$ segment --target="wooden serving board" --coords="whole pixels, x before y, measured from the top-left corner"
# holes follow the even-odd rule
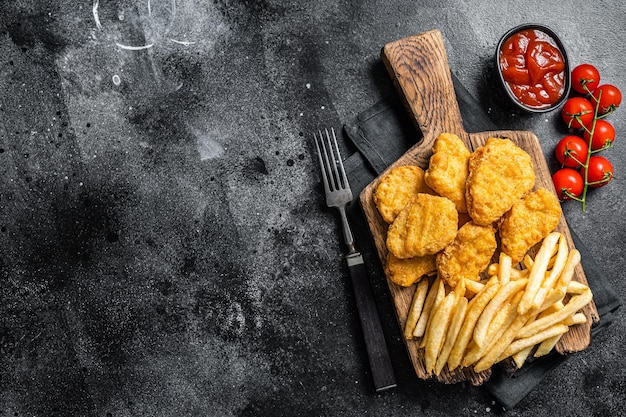
[[[531,156],[536,173],[536,187],[543,187],[554,191],[551,175],[537,137],[530,131],[492,131],[476,133],[469,133],[464,130],[463,124],[453,85],[442,35],[439,30],[434,30],[389,43],[382,50],[382,59],[412,119],[423,134],[423,140],[414,146],[364,189],[360,195],[360,202],[374,240],[381,263],[385,265],[387,257],[386,236],[388,226],[379,214],[373,199],[373,193],[381,177],[394,167],[405,165],[417,165],[426,170],[434,141],[441,132],[449,132],[458,135],[471,151],[482,146],[488,138],[495,137],[509,138]],[[589,345],[591,323],[599,320],[596,306],[592,303],[583,310],[588,319],[587,323],[573,327],[560,340],[556,350],[563,354],[583,350]],[[398,286],[388,279],[388,284],[395,308],[399,325],[403,330],[416,285],[407,288]],[[446,369],[437,378],[442,382],[451,383],[467,380],[476,385],[480,385],[490,377],[490,370],[477,374],[468,368],[451,372]],[[419,349],[417,340],[405,340],[407,350],[418,377],[425,379],[433,376],[425,371],[423,349]],[[562,216],[557,229],[566,236],[570,248],[574,247],[566,220]],[[586,276],[580,264],[576,269],[574,280],[586,283]]]

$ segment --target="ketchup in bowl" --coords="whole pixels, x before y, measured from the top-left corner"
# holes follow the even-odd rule
[[[569,84],[568,74],[569,70],[564,49],[554,34],[546,28],[533,25],[529,25],[510,32],[504,36],[499,45],[497,58],[501,77],[510,94],[522,107],[532,111],[547,111],[557,106],[565,98]]]

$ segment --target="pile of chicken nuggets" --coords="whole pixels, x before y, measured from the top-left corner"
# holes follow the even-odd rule
[[[386,267],[387,276],[395,283],[402,286],[411,286],[425,276],[437,273],[449,286],[455,286],[461,276],[468,280],[479,281],[481,273],[487,268],[498,246],[496,235],[499,231],[502,250],[512,257],[514,263],[519,262],[531,247],[540,241],[557,226],[561,215],[561,206],[555,194],[543,188],[532,191],[535,184],[535,173],[530,156],[509,139],[492,138],[472,153],[457,135],[443,132],[435,141],[429,165],[426,171],[416,166],[401,166],[393,169],[381,178],[374,192],[373,198],[379,213],[389,225],[386,243],[389,251]]]
[[[538,353],[545,354],[572,323],[582,323],[585,318],[578,310],[591,301],[591,293],[587,286],[569,283],[580,257],[575,249],[570,252],[566,247],[564,236],[555,231],[562,215],[561,206],[554,192],[541,187],[535,188],[535,172],[530,155],[507,138],[492,138],[472,152],[459,137],[451,133],[443,133],[436,138],[428,168],[424,170],[416,166],[399,166],[388,171],[378,182],[373,194],[373,200],[382,218],[388,225],[386,240],[388,255],[384,266],[387,276],[395,284],[404,287],[417,285],[404,332],[406,339],[421,338],[420,347],[425,348],[426,371],[438,374],[446,364],[451,369],[473,365],[476,371],[487,369],[495,362],[516,354],[516,362],[520,367],[532,347],[525,344],[544,342]],[[583,294],[574,304],[565,302],[569,293]],[[543,242],[534,261],[528,254],[530,249]],[[420,309],[426,310],[430,302],[430,317],[420,317]],[[527,269],[515,268],[516,264],[525,265]]]

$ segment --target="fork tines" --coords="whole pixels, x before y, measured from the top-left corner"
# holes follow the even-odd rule
[[[318,155],[322,172],[322,177],[325,189],[328,193],[338,190],[350,190],[349,185],[339,150],[334,128],[331,127],[330,131],[326,128],[324,131],[318,130],[319,136],[314,134]]]

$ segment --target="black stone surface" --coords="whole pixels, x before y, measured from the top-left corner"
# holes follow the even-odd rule
[[[509,28],[528,21],[549,25],[564,39],[573,65],[588,61],[598,66],[605,81],[626,89],[623,67],[626,7],[622,2],[551,4],[535,1],[358,1],[124,1],[16,0],[0,4],[0,416],[379,416],[546,416],[622,416],[625,397],[624,319],[622,315],[587,348],[557,368],[513,410],[503,410],[484,389],[466,384],[446,385],[416,379],[406,356],[384,282],[372,282],[400,386],[391,392],[373,394],[335,213],[324,207],[311,133],[321,126],[340,126],[383,97],[396,94],[378,56],[383,44],[436,27],[444,33],[451,69],[493,121],[502,128],[533,130],[539,137],[551,168],[557,166],[550,152],[566,132],[555,112],[540,116],[521,114],[508,106],[494,81],[492,62],[496,42]],[[625,296],[623,255],[626,157],[621,132],[626,132],[625,117],[621,108],[611,118],[619,135],[614,148],[605,152],[615,166],[616,178],[609,186],[590,193],[586,213],[575,203],[564,204],[567,221],[583,240],[620,295]],[[380,268],[375,258],[366,258],[370,269]],[[355,151],[343,142],[344,155]]]

